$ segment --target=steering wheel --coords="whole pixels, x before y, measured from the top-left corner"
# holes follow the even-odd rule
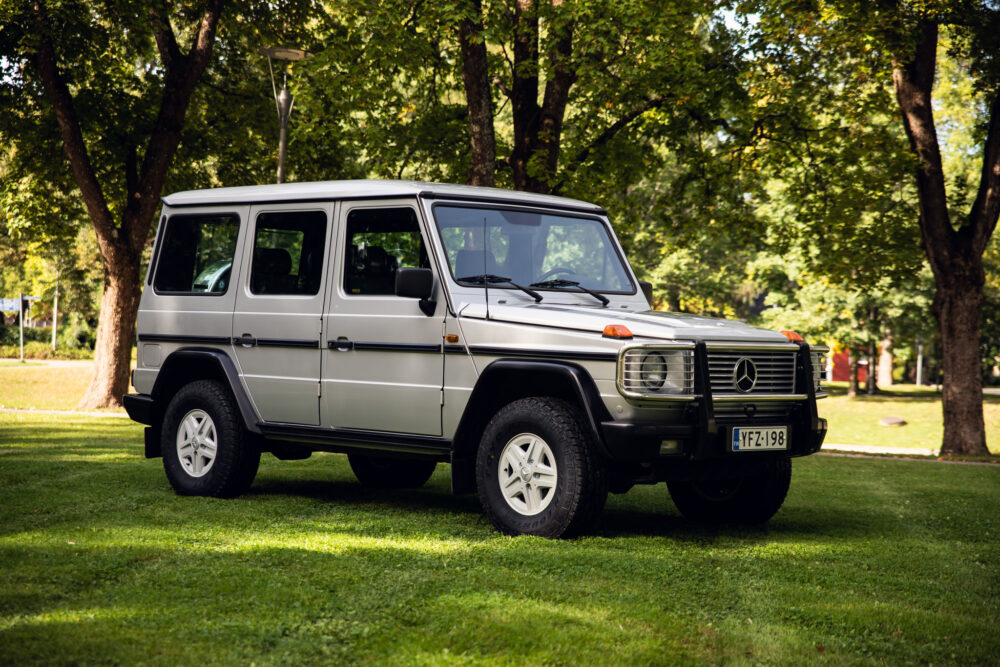
[[[538,282],[542,282],[551,276],[558,274],[563,273],[571,275],[576,275],[576,271],[570,268],[564,267],[556,267],[547,271],[539,278]]]

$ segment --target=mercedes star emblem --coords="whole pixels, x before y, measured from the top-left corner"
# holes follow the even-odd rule
[[[733,383],[737,390],[742,393],[747,393],[751,392],[755,385],[757,380],[757,369],[755,364],[751,358],[743,357],[736,362],[733,374]]]

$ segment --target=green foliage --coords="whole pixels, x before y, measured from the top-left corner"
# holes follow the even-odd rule
[[[52,359],[67,360],[86,360],[93,359],[93,350],[84,348],[57,347],[53,352],[50,342],[26,342],[24,346],[24,358],[44,360]],[[5,344],[0,346],[0,358],[11,359],[19,359],[21,354],[20,344]],[[85,387],[85,385],[78,388],[74,395],[73,406],[77,402],[80,394]]]

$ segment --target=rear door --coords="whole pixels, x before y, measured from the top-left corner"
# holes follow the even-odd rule
[[[431,268],[423,226],[415,202],[403,200],[345,202],[341,205],[335,286],[331,286],[330,308],[326,317],[322,404],[322,425],[330,427],[440,436],[443,372],[442,336],[446,305],[441,297],[432,316],[422,313],[418,299],[397,297],[394,293],[395,271],[404,267]],[[435,280],[436,289],[440,291],[440,281]]]
[[[244,270],[237,295],[232,327],[233,343],[245,388],[261,418],[270,422],[318,425],[323,304],[326,286],[323,277],[329,273],[329,250],[333,221],[333,207],[333,203],[252,206],[250,217],[252,228],[244,248]]]

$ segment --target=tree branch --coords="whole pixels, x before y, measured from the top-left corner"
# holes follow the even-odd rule
[[[33,7],[36,33],[36,51],[33,61],[46,95],[53,106],[65,149],[75,181],[82,194],[84,202],[102,247],[102,253],[118,234],[104,195],[93,169],[68,87],[59,72],[53,47],[48,34],[48,20],[42,0],[36,0]]]
[[[149,225],[153,218],[170,164],[179,144],[185,116],[195,87],[210,62],[216,30],[225,0],[206,0],[205,7],[198,29],[193,36],[189,53],[180,58],[172,58],[169,66],[165,63],[165,73],[159,113],[140,168],[138,189],[127,202],[122,226],[130,241],[133,251],[140,252],[145,242]]]
[[[173,68],[177,62],[183,58],[168,18],[165,14],[166,7],[161,6],[149,6],[149,22],[155,38],[162,63],[165,69]]]
[[[628,112],[602,131],[590,144],[578,151],[573,160],[573,164],[581,164],[589,154],[610,142],[616,135],[644,113],[648,111],[663,105],[665,98],[657,96],[647,100],[642,104]]]
[[[973,230],[973,248],[980,256],[984,252],[1000,216],[1000,88],[995,93],[990,108],[990,114],[983,159],[983,164],[978,192],[969,217],[969,223]]]
[[[572,55],[574,24],[573,20],[563,17],[553,16],[551,29],[554,42],[549,52],[549,58],[554,73],[546,83],[541,110],[539,148],[545,151],[546,180],[554,178],[558,162],[562,126],[570,90],[576,79],[576,74],[570,62]],[[552,6],[555,11],[563,4],[563,0],[552,0]]]
[[[938,25],[930,21],[923,21],[918,25],[919,39],[915,52],[907,62],[894,61],[892,76],[898,104],[902,113],[905,129],[912,150],[918,161],[917,179],[920,207],[920,222],[926,251],[936,275],[942,267],[942,262],[949,262],[956,238],[948,213],[942,162],[933,115],[931,95],[936,65],[936,51],[938,36]]]

